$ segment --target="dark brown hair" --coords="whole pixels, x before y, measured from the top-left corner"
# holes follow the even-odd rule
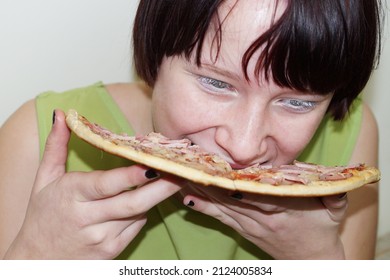
[[[297,90],[324,94],[335,93],[328,110],[336,120],[343,119],[353,101],[363,89],[378,61],[380,52],[381,10],[380,2],[374,0],[290,0],[284,13],[265,33],[261,34],[245,53],[242,60],[242,68],[248,79],[247,68],[249,60],[260,47],[264,48],[258,60],[255,74],[259,76],[263,70],[267,79],[272,79],[280,86],[292,88]],[[224,0],[140,0],[134,24],[133,36],[135,68],[139,77],[152,86],[157,78],[159,68],[164,56],[184,55],[188,59],[195,50],[196,64],[201,65],[200,57],[204,38],[212,20],[216,18],[223,24],[217,15],[217,9]],[[219,47],[222,41],[222,35],[220,31],[215,37]]]

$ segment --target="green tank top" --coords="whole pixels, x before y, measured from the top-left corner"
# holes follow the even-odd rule
[[[174,198],[168,198],[148,212],[148,219],[147,223],[138,235],[120,255],[118,259],[210,259],[269,259],[270,257],[230,228],[210,217],[190,209]],[[41,156],[43,152],[46,139],[51,129],[52,123],[52,113],[54,109],[61,109],[66,111],[71,108],[76,109],[88,118],[118,133],[125,132],[130,135],[135,134],[115,102],[108,93],[101,82],[93,85],[60,93],[52,92],[45,92],[36,97],[36,104],[39,132]],[[334,122],[329,118],[325,118],[311,142],[299,158],[299,160],[329,165],[344,165],[348,163],[355,145],[360,126],[362,115],[362,103],[360,99],[353,104],[348,118],[342,122]],[[130,161],[108,154],[91,146],[76,137],[72,136],[69,145],[69,152],[67,164],[67,171],[80,171],[105,170],[132,164]]]

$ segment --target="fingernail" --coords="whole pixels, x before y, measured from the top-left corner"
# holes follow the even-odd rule
[[[191,200],[187,203],[187,206],[192,207],[196,204]]]
[[[145,177],[149,179],[152,179],[157,177],[160,175],[153,169],[148,169],[145,173]]]
[[[347,195],[347,193],[342,193],[338,195],[338,199],[341,200],[345,199]]]
[[[233,198],[237,200],[241,200],[243,197],[243,195],[241,193],[237,192],[235,193],[234,193],[230,196]]]
[[[54,125],[56,117],[56,113],[54,109],[53,111],[52,118],[52,124]]]

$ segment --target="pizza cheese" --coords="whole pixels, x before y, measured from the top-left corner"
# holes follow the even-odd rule
[[[380,173],[378,169],[361,164],[331,167],[309,163],[295,161],[291,164],[276,167],[257,165],[238,170],[233,170],[230,165],[216,154],[204,151],[197,145],[193,145],[189,139],[172,140],[158,133],[153,132],[145,136],[129,136],[125,134],[116,134],[78,114],[75,110],[69,110],[66,116],[66,120],[69,127],[77,136],[96,147],[113,154],[167,173],[173,174],[206,186],[211,185],[231,190],[279,196],[324,196],[347,192],[370,183],[379,181]]]

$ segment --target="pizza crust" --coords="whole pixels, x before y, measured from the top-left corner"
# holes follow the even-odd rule
[[[129,146],[121,146],[110,141],[97,134],[93,133],[90,128],[81,121],[78,113],[74,110],[69,110],[66,116],[66,122],[70,129],[80,138],[94,146],[107,152],[153,168],[165,172],[172,174],[206,186],[215,186],[234,191],[248,192],[266,195],[281,196],[304,197],[309,197],[333,195],[350,191],[370,183],[376,182],[380,180],[380,173],[378,169],[371,167],[367,167],[361,171],[354,170],[354,176],[346,179],[334,181],[313,181],[306,185],[297,183],[286,185],[274,185],[262,183],[256,181],[242,180],[234,180],[220,176],[212,175],[205,172],[176,162],[139,151]]]
[[[356,172],[355,176],[343,180],[331,181],[312,181],[307,185],[301,184],[281,185],[277,186],[259,183],[250,181],[238,180],[235,181],[235,186],[238,191],[259,193],[278,196],[289,196],[308,197],[325,196],[338,194],[348,192],[368,184],[376,182],[380,180],[380,175],[377,169],[369,167],[362,171]]]
[[[213,176],[201,170],[191,168],[175,162],[162,158],[138,151],[129,146],[120,146],[113,143],[96,134],[92,133],[90,129],[85,124],[79,120],[77,111],[71,110],[66,114],[66,121],[69,128],[80,138],[94,146],[108,153],[119,156],[144,165],[148,166],[157,170],[163,171],[201,184],[206,185],[214,185],[226,188],[227,189],[235,190],[235,188],[233,180],[226,178]]]

